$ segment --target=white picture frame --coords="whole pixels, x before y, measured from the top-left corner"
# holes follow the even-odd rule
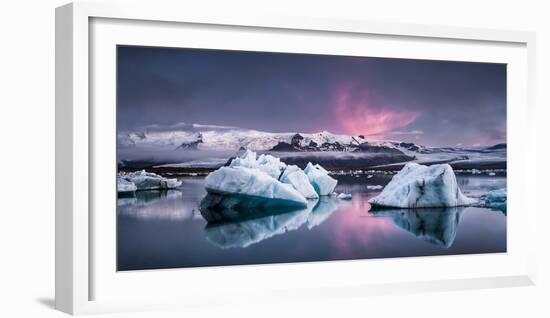
[[[535,222],[537,210],[534,195],[522,190],[526,184],[535,184],[535,106],[534,102],[535,34],[530,32],[509,31],[324,19],[320,20],[283,16],[228,16],[196,11],[183,5],[170,7],[152,7],[144,5],[120,6],[115,4],[73,3],[56,9],[56,271],[56,309],[72,314],[80,314],[176,307],[210,305],[215,296],[225,292],[225,297],[215,303],[259,302],[344,297],[351,295],[374,295],[422,291],[435,291],[532,285],[535,281]],[[106,247],[106,252],[97,252],[98,246],[111,244],[94,236],[94,231],[103,226],[113,228],[108,222],[91,214],[94,207],[106,202],[95,202],[92,195],[105,180],[95,172],[105,167],[98,160],[97,153],[103,151],[97,140],[116,139],[107,128],[102,135],[97,131],[95,117],[104,118],[107,126],[114,127],[114,110],[110,105],[108,95],[96,96],[94,90],[112,83],[112,69],[93,69],[98,65],[112,65],[112,58],[103,59],[97,48],[119,44],[154,45],[177,46],[181,43],[172,40],[179,24],[211,28],[214,33],[225,28],[243,28],[259,34],[271,32],[283,37],[299,32],[316,33],[315,37],[368,36],[401,41],[418,40],[430,42],[432,46],[449,45],[455,48],[454,56],[444,50],[432,57],[467,60],[468,53],[475,52],[473,60],[491,62],[505,46],[511,48],[499,62],[511,61],[508,114],[509,162],[509,223],[518,225],[508,231],[508,239],[521,236],[521,241],[511,241],[512,252],[501,255],[478,255],[487,264],[476,269],[468,257],[395,259],[380,261],[326,262],[296,265],[283,264],[187,270],[154,271],[129,274],[102,269],[98,262],[113,259],[112,250]],[[447,273],[427,270],[415,279],[405,280],[398,274],[392,279],[382,276],[377,280],[367,275],[360,279],[350,276],[332,280],[328,272],[344,271],[357,274],[366,266],[373,270],[397,270],[404,261],[412,268],[448,266]],[[137,278],[143,293],[185,274],[189,289],[201,291],[194,296],[176,294],[170,299],[160,292],[140,299],[136,286]],[[225,280],[229,271],[236,279],[225,284],[243,283],[227,297],[227,289],[200,288],[200,279],[210,275]],[[155,39],[147,32],[132,38],[132,29],[139,24],[148,29],[147,24],[155,24]],[[278,274],[295,278],[289,286],[277,285]],[[411,41],[410,57],[423,58],[422,45],[416,49]],[[275,277],[258,291],[258,277]],[[91,107],[102,97],[108,101],[101,110]],[[378,56],[391,56],[389,45],[384,51],[379,45]],[[521,206],[524,216],[515,219],[513,210]],[[123,291],[135,291],[119,299],[117,295]],[[310,47],[301,49],[319,52],[319,48]],[[522,173],[513,173],[514,167],[521,167]],[[501,264],[501,268],[491,269],[492,264]],[[104,287],[98,288],[96,283],[99,279]],[[97,21],[108,21],[98,27]],[[354,54],[361,55],[365,51],[358,50]],[[122,37],[130,42],[119,43]],[[189,276],[199,277],[193,282]],[[265,47],[276,45],[265,42]],[[460,267],[465,272],[456,273]]]

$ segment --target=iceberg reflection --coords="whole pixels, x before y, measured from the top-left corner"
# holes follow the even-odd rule
[[[459,223],[465,207],[453,207],[449,208],[434,208],[412,209],[397,209],[373,210],[368,212],[375,217],[383,217],[390,218],[395,225],[411,233],[420,239],[439,246],[443,248],[449,248],[454,242]]]
[[[244,248],[275,236],[299,229],[304,223],[310,229],[324,222],[337,208],[337,203],[332,198],[323,198],[316,200],[309,200],[306,208],[292,210],[286,209],[273,209],[243,208],[242,200],[251,199],[240,196],[229,197],[224,196],[223,200],[230,200],[235,204],[230,208],[212,208],[214,202],[221,199],[209,194],[202,201],[200,210],[203,217],[209,222],[205,229],[206,238],[211,243],[223,249],[232,248]]]
[[[244,248],[274,236],[298,229],[306,222],[311,210],[307,209],[266,216],[258,218],[241,221],[208,224],[205,228],[206,239],[213,244],[223,249],[230,248]]]
[[[187,203],[183,198],[182,192],[178,190],[152,190],[150,191],[139,191],[130,196],[119,196],[117,203],[118,213],[123,215],[141,219],[156,219],[179,220],[190,219],[193,215],[193,204]]]
[[[309,230],[319,225],[328,219],[338,207],[338,202],[334,198],[328,197],[321,197],[313,208],[307,219],[307,226]],[[342,202],[342,204],[346,204],[346,202]]]

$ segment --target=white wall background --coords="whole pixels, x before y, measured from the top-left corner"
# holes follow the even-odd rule
[[[16,1],[2,1],[0,24],[0,170],[0,267],[0,317],[60,317],[64,315],[53,310],[54,262],[54,8],[67,2],[58,0],[38,0]],[[530,30],[538,33],[538,84],[537,99],[539,110],[539,183],[531,186],[539,195],[540,214],[539,227],[539,273],[537,287],[359,298],[344,301],[295,303],[275,308],[268,308],[256,305],[236,308],[206,308],[183,312],[171,311],[112,315],[118,317],[178,317],[185,315],[196,317],[234,316],[245,317],[315,316],[364,317],[372,316],[444,317],[549,317],[550,313],[548,302],[550,298],[550,249],[546,225],[550,224],[548,214],[541,202],[547,195],[544,180],[549,178],[548,172],[541,170],[550,152],[542,147],[549,146],[549,94],[547,90],[550,86],[550,11],[545,1],[463,0],[459,1],[423,0],[407,1],[377,0],[341,0],[327,2],[298,0],[244,1],[196,1],[187,1],[191,7],[197,5],[228,13],[245,11],[251,14],[266,11],[298,16],[332,17],[337,18],[506,29]],[[156,6],[162,5],[162,1],[149,1]]]

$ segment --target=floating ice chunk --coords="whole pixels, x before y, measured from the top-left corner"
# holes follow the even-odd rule
[[[319,198],[319,196],[311,184],[306,174],[298,167],[294,165],[290,165],[286,167],[286,168],[281,178],[281,182],[290,184],[307,199],[315,199]]]
[[[136,185],[132,182],[119,176],[118,178],[117,176],[117,191],[120,193],[135,192],[137,189]]]
[[[253,169],[257,169],[266,173],[275,179],[279,179],[283,170],[285,169],[286,165],[284,162],[281,162],[280,158],[269,155],[262,154],[257,159],[257,155],[254,151],[247,150],[243,155],[232,160],[229,166],[234,168],[239,167],[243,167]]]
[[[369,200],[369,203],[374,207],[416,208],[465,206],[475,204],[476,200],[469,198],[462,194],[459,188],[453,171],[450,165],[446,164],[440,164],[429,166],[420,165],[416,163],[407,163],[400,172],[394,176],[390,182],[379,195]]]
[[[286,166],[285,162],[281,162],[280,158],[269,155],[261,154],[257,161],[258,168],[274,178],[278,180],[281,176],[281,173],[285,170]]]
[[[500,210],[498,211],[506,212],[507,206],[507,192],[505,188],[490,191],[484,194],[480,198],[480,206],[495,210]]]
[[[283,183],[273,178],[266,173],[257,169],[253,169],[241,166],[235,167],[223,167],[209,174],[205,180],[205,188],[210,193],[221,194],[242,195],[272,200],[269,204],[271,207],[280,206],[306,207],[308,201],[292,185]]]
[[[507,200],[507,193],[505,187],[501,189],[493,190],[486,193],[481,196],[481,199],[485,201],[490,203],[493,202],[506,202]]]
[[[328,195],[332,193],[337,184],[337,180],[336,180],[329,176],[327,171],[322,167],[318,164],[314,165],[310,162],[309,162],[304,170],[305,174],[307,175],[310,182],[317,193],[322,196],[324,195]]]
[[[127,192],[128,189],[132,188],[129,183],[133,183],[137,190],[147,190],[170,189],[176,188],[180,186],[182,182],[174,178],[173,179],[165,178],[161,176],[154,173],[148,172],[142,170],[140,171],[132,172],[128,173],[124,172],[119,172],[117,176],[118,184],[118,192]],[[127,191],[120,191],[125,190]]]
[[[319,166],[310,165],[310,174],[308,175],[298,167],[294,165],[288,166],[277,157],[262,154],[258,158],[255,152],[248,150],[240,157],[233,159],[228,167],[222,167],[208,175],[205,180],[205,188],[209,194],[201,203],[201,210],[225,210],[238,211],[239,216],[243,211],[254,210],[259,211],[273,209],[277,210],[306,208],[308,199],[318,199],[319,195],[330,194],[336,185],[337,181],[328,176],[328,172]],[[233,214],[224,212],[223,218],[234,218]],[[216,215],[207,213],[215,219]]]
[[[352,195],[350,194],[341,193],[337,195],[337,199],[344,200],[350,200],[352,199]]]
[[[247,151],[240,157],[235,158],[231,161],[230,166],[231,167],[238,167],[257,168],[257,162],[256,158],[257,156],[255,152],[249,150],[245,150]]]
[[[379,190],[383,188],[383,186],[381,185],[367,185],[367,187],[366,188],[370,190]]]
[[[497,174],[494,172],[489,172],[488,175],[490,176],[494,176]]]

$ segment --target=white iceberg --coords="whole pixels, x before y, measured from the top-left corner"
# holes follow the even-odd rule
[[[130,172],[119,172],[117,176],[117,180],[118,192],[128,192],[135,187],[133,191],[140,190],[150,190],[169,189],[173,189],[179,187],[182,183],[182,182],[174,178],[171,179],[163,177],[154,173],[148,172],[141,170],[142,171]],[[133,188],[131,184],[134,184]]]
[[[298,166],[290,165],[286,167],[281,178],[281,182],[290,184],[307,199],[317,199],[320,197],[309,181],[309,179],[305,173]]]
[[[304,170],[304,172],[307,176],[310,182],[317,193],[322,196],[326,195],[330,195],[334,190],[338,181],[329,176],[327,171],[322,167],[318,164],[314,165],[310,162],[309,162]]]
[[[280,161],[280,158],[269,155],[262,154],[257,159],[257,155],[254,151],[247,150],[243,155],[232,160],[229,166],[233,168],[239,167],[243,167],[251,169],[256,169],[264,172],[273,178],[278,179],[280,178],[281,174],[286,168],[286,164]]]
[[[272,200],[269,205],[272,207],[284,206],[307,207],[307,201],[302,194],[297,191],[292,185],[283,183],[272,177],[263,171],[242,166],[234,167],[223,167],[209,174],[205,180],[205,187],[208,193],[227,195],[242,195]]]
[[[117,191],[120,193],[135,192],[137,189],[136,185],[132,182],[126,179],[119,177],[117,177]]]
[[[337,199],[344,200],[350,200],[352,199],[352,195],[350,194],[341,193],[337,195]]]
[[[481,199],[488,203],[506,202],[507,200],[507,194],[506,189],[502,188],[502,189],[493,190],[486,193],[481,196]]]
[[[210,195],[202,204],[203,209],[221,209],[244,210],[255,208],[264,209],[292,207],[297,208],[306,208],[308,199],[318,199],[320,195],[327,195],[331,193],[336,185],[337,181],[328,176],[328,172],[318,165],[313,166],[310,162],[308,166],[309,174],[294,165],[288,166],[277,157],[262,154],[258,158],[255,152],[247,150],[243,155],[232,160],[229,166],[220,168],[207,176],[205,180],[205,188]]]
[[[498,210],[506,213],[507,205],[507,192],[505,188],[490,191],[484,194],[480,198],[480,206],[495,210]]]
[[[450,165],[446,164],[440,164],[429,166],[420,165],[416,163],[407,163],[399,173],[397,173],[379,195],[369,200],[369,203],[374,207],[415,208],[443,207],[467,206],[476,203],[476,200],[469,198],[462,194],[458,186],[455,175]]]
[[[383,186],[381,185],[367,185],[366,189],[367,188],[369,190],[379,190],[383,188]]]

